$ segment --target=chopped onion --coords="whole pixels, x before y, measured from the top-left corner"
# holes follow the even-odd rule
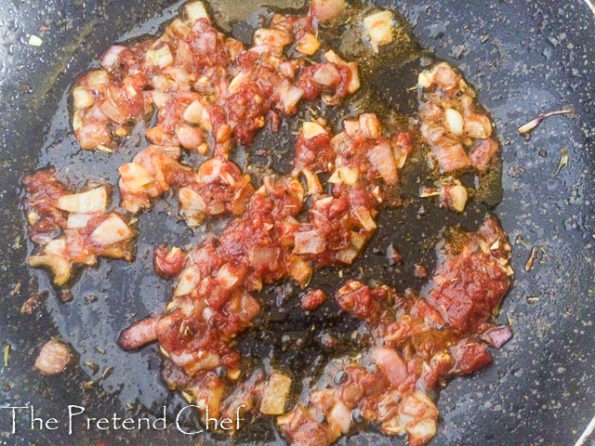
[[[289,260],[289,265],[288,270],[290,277],[300,284],[302,288],[306,286],[309,282],[311,278],[313,271],[312,267],[304,260],[300,256],[292,255]]]
[[[56,340],[52,339],[43,346],[34,364],[35,368],[45,375],[55,375],[61,373],[65,368],[71,359],[71,354],[66,345]]]
[[[75,109],[85,109],[89,108],[94,105],[94,100],[93,95],[89,92],[82,86],[76,86],[72,91],[73,100],[73,104]]]
[[[486,340],[488,342],[494,347],[498,349],[507,343],[512,337],[512,332],[509,326],[503,325],[492,328],[488,330],[482,335],[482,339]]]
[[[304,93],[302,90],[294,86],[287,82],[287,85],[283,87],[280,97],[281,97],[281,108],[283,112],[287,114],[291,114],[294,112],[297,105]]]
[[[101,58],[101,66],[107,70],[111,70],[119,63],[119,59],[120,55],[123,51],[127,49],[124,45],[111,45]]]
[[[431,419],[424,419],[412,425],[408,424],[406,429],[408,434],[419,444],[423,444],[435,436],[437,428],[437,424],[435,420]]]
[[[373,48],[375,52],[378,52],[378,47],[384,45],[389,44],[393,39],[393,12],[386,10],[388,11],[380,11],[372,14],[364,18],[363,23]]]
[[[212,126],[211,125],[211,120],[209,112],[207,108],[197,99],[187,106],[183,114],[183,119],[191,123],[199,125],[205,130],[210,131]]]
[[[320,42],[319,41],[314,34],[310,33],[305,33],[298,41],[296,44],[296,50],[301,53],[307,55],[311,55],[315,54],[318,50],[320,46]]]
[[[319,84],[326,87],[330,87],[340,82],[341,78],[339,73],[337,69],[333,65],[329,64],[324,64],[314,73],[312,79]]]
[[[71,265],[64,257],[56,255],[33,255],[28,258],[28,262],[31,267],[46,267],[50,269],[53,275],[53,283],[58,286],[64,285],[69,280],[71,273]]]
[[[203,18],[210,22],[210,18],[202,1],[194,1],[187,3],[184,7],[187,16],[190,23],[193,24],[198,20]]]
[[[224,289],[230,289],[234,287],[239,281],[240,277],[232,270],[228,264],[224,264],[219,270],[216,277],[218,281]]]
[[[123,220],[123,219],[116,214],[112,214],[102,222],[99,224],[91,234],[90,238],[96,243],[103,246],[107,246],[129,239],[133,237],[133,232]]]
[[[183,270],[180,274],[177,285],[174,291],[174,297],[185,295],[189,294],[195,289],[198,284],[200,280],[200,273],[196,265],[191,265]]]
[[[352,420],[351,410],[349,410],[341,400],[337,400],[327,417],[329,424],[334,425],[338,427],[341,433],[345,434],[349,432],[351,426]]]
[[[120,166],[118,170],[121,176],[120,183],[120,187],[121,189],[131,193],[139,193],[144,191],[146,187],[154,182],[153,176],[141,165],[135,162],[131,162]]]
[[[285,411],[285,405],[291,386],[292,380],[287,376],[277,371],[274,371],[264,386],[260,407],[260,412],[266,415],[282,415]]]
[[[457,180],[455,185],[449,185],[441,187],[440,194],[441,202],[449,208],[457,212],[463,212],[465,208],[468,198],[468,194],[466,188]]]
[[[354,185],[358,182],[358,170],[353,168],[345,167],[337,167],[328,180],[329,183],[339,184]]]
[[[87,73],[86,78],[87,84],[90,89],[99,91],[109,84],[110,80],[110,77],[108,72],[104,70],[94,70]]]
[[[364,137],[374,139],[379,138],[382,134],[382,126],[377,116],[373,113],[364,113],[359,116],[359,126],[362,133]]]
[[[326,246],[324,239],[319,236],[316,230],[309,230],[311,231],[297,232],[295,235],[295,239],[294,252],[297,254],[317,254],[323,252]]]
[[[178,196],[181,208],[185,212],[204,212],[206,209],[206,204],[205,202],[198,192],[189,187],[183,187],[179,189]]]
[[[387,184],[393,184],[398,180],[397,169],[391,147],[388,142],[384,142],[368,150],[367,157],[373,167],[382,177]]]
[[[326,61],[340,65],[348,68],[351,73],[351,77],[347,89],[348,93],[351,94],[355,93],[360,87],[360,82],[357,62],[346,62],[336,54],[333,50],[328,50],[324,55]]]
[[[345,0],[312,0],[310,7],[310,14],[316,19],[321,22],[327,22],[332,20],[341,14],[346,4]]]
[[[105,212],[107,207],[108,191],[106,186],[101,186],[81,193],[66,195],[58,198],[56,205],[59,209],[72,213],[86,213]]]
[[[322,187],[318,178],[316,174],[309,169],[303,169],[302,172],[306,178],[307,192],[308,195],[318,194],[322,193]]]
[[[281,50],[292,41],[291,36],[285,31],[281,29],[262,28],[255,31],[253,40],[255,46],[263,46],[276,48]]]
[[[353,211],[355,215],[358,219],[362,226],[366,231],[370,231],[375,230],[377,226],[372,218],[368,209],[363,206],[359,206]]]
[[[388,347],[376,347],[372,349],[372,355],[375,362],[383,373],[385,374],[392,386],[396,388],[406,380],[408,376],[407,365],[396,351]]]
[[[237,92],[242,84],[247,80],[249,79],[247,73],[244,71],[240,71],[230,82],[228,86],[228,92],[233,94]]]
[[[446,123],[449,131],[455,135],[460,136],[463,134],[463,129],[464,125],[463,116],[456,110],[451,108],[447,108],[445,112]]]
[[[310,139],[322,134],[326,134],[328,132],[321,125],[315,122],[303,122],[302,132],[305,139]]]
[[[250,251],[249,255],[250,261],[253,265],[257,266],[272,265],[277,262],[281,254],[281,252],[279,248],[267,246],[254,246]]]
[[[161,68],[164,68],[174,63],[174,59],[169,48],[167,44],[163,44],[158,48],[154,49],[150,49],[146,52],[145,59],[146,64],[150,66],[157,66]]]
[[[358,250],[352,248],[348,248],[339,251],[335,254],[335,258],[339,261],[346,264],[352,264],[352,263],[357,256],[358,254]]]
[[[67,229],[77,229],[86,227],[88,222],[94,216],[91,214],[69,214],[67,221]]]
[[[466,136],[473,138],[480,139],[485,139],[490,137],[492,133],[492,126],[490,120],[487,116],[475,114],[471,116],[465,116],[464,128],[464,132]]]

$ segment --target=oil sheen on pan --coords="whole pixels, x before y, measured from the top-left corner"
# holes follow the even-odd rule
[[[455,377],[481,372],[513,334],[509,327],[492,322],[512,282],[509,238],[490,209],[500,200],[500,146],[490,114],[481,106],[479,94],[458,69],[423,52],[408,33],[408,25],[393,11],[340,0],[314,0],[299,9],[249,8],[232,3],[188,2],[154,34],[113,44],[73,84],[63,109],[77,143],[51,146],[40,155],[40,169],[23,177],[24,206],[30,242],[29,266],[47,270],[47,284],[75,300],[86,299],[95,285],[109,291],[116,269],[136,268],[168,292],[165,298],[149,287],[130,286],[133,309],[118,308],[126,317],[118,339],[104,339],[132,364],[152,345],[149,355],[161,357],[160,380],[178,398],[169,409],[184,400],[197,406],[194,416],[249,420],[252,425],[272,426],[291,445],[326,445],[355,432],[371,429],[388,436],[406,436],[410,445],[428,444],[440,427],[436,401],[440,389]],[[53,339],[42,350],[36,366],[44,374],[60,373],[71,359],[67,346]],[[389,64],[400,76],[389,107],[372,75]],[[246,442],[262,440],[249,425],[210,432],[221,439],[232,433]],[[154,379],[133,365],[116,376],[123,384]],[[164,397],[158,393],[140,403],[150,407]],[[140,400],[127,385],[126,398]],[[95,323],[108,325],[109,313]],[[158,296],[146,306],[147,294]]]

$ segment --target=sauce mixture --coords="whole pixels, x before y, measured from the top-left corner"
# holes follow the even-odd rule
[[[498,146],[488,114],[478,103],[476,94],[457,70],[443,61],[417,71],[417,114],[408,117],[358,97],[363,78],[381,62],[380,55],[410,41],[398,33],[396,41],[394,13],[346,5],[342,0],[314,0],[303,14],[272,13],[254,33],[250,47],[218,30],[202,2],[186,3],[183,14],[167,25],[159,36],[111,46],[100,59],[100,67],[80,75],[72,89],[72,127],[82,149],[113,153],[127,146],[135,125],[145,125],[148,145],[119,167],[119,184],[91,184],[80,191],[59,180],[54,168],[43,169],[24,178],[29,236],[38,247],[28,264],[49,268],[55,286],[69,286],[77,269],[95,265],[100,257],[133,261],[138,213],[147,212],[161,199],[174,195],[180,216],[191,229],[214,219],[222,219],[222,230],[186,247],[156,242],[153,260],[155,273],[174,280],[173,295],[161,314],[149,315],[122,331],[118,344],[128,351],[156,341],[163,356],[162,376],[168,387],[217,418],[232,418],[241,404],[245,413],[276,418],[279,430],[292,445],[325,445],[374,423],[387,435],[407,434],[411,445],[425,444],[436,434],[438,411],[432,398],[451,377],[472,373],[492,362],[488,346],[499,348],[512,336],[509,327],[492,324],[491,317],[511,285],[510,246],[495,217],[487,214],[476,232],[453,227],[442,230],[433,273],[417,264],[414,276],[428,279],[423,289],[400,292],[394,287],[345,276],[340,287],[326,291],[309,285],[319,270],[354,264],[376,232],[382,212],[402,207],[413,184],[420,197],[454,213],[464,213],[469,200],[480,199],[499,171]],[[275,365],[275,358],[262,362],[241,355],[238,344],[246,333],[257,331],[263,307],[268,309],[266,286],[291,282],[301,287],[300,311],[315,312],[331,299],[344,317],[356,321],[362,341],[354,348],[332,354],[311,377]],[[280,150],[292,159],[289,169],[247,168],[238,156],[239,148],[257,157],[253,141],[260,129],[274,133],[302,107],[317,107],[301,125],[292,150]],[[364,57],[356,47],[332,47],[334,31],[348,41],[355,28],[364,36],[367,51],[379,57]],[[397,239],[386,251],[390,265],[403,261]],[[332,349],[340,337],[321,330],[320,345]],[[118,188],[121,202],[110,210],[109,197],[112,189]],[[355,103],[341,118],[331,109]],[[199,166],[192,165],[192,156],[200,156]],[[418,169],[406,172],[412,162]]]

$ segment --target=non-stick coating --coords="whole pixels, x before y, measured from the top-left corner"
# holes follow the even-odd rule
[[[582,1],[552,2],[489,2],[400,0],[395,7],[409,20],[422,46],[460,67],[480,93],[481,102],[491,110],[503,145],[504,163],[503,179],[504,199],[496,209],[514,245],[515,286],[504,302],[499,320],[512,322],[515,338],[495,355],[494,365],[469,378],[456,380],[441,394],[439,405],[443,419],[433,444],[573,444],[595,413],[593,395],[593,219],[593,59],[593,14]],[[76,347],[81,359],[102,356],[96,350],[102,341],[106,350],[113,349],[113,339],[97,340],[99,321],[107,321],[107,334],[126,321],[113,321],[104,309],[131,304],[139,314],[167,296],[155,296],[153,290],[167,290],[157,278],[143,281],[144,295],[127,295],[127,265],[111,265],[112,273],[122,275],[118,294],[102,289],[101,276],[110,268],[104,261],[99,271],[89,272],[97,281],[98,299],[110,299],[109,305],[99,305],[99,313],[68,326],[68,315],[83,313],[84,298],[61,305],[52,295],[37,316],[21,316],[20,306],[37,288],[25,266],[26,253],[18,183],[24,172],[34,169],[62,95],[74,77],[123,32],[160,15],[164,8],[179,6],[167,1],[103,1],[69,2],[50,0],[42,2],[3,2],[0,12],[0,175],[1,286],[0,347],[11,345],[9,366],[0,368],[0,405],[33,403],[38,413],[63,419],[67,404],[84,405],[93,417],[125,412],[121,404],[129,396],[143,402],[143,386],[160,386],[158,378],[148,379],[141,372],[159,369],[159,360],[152,347],[136,355],[110,356],[116,367],[129,367],[138,373],[138,384],[119,389],[108,379],[91,390],[81,390],[81,382],[89,380],[88,368],[78,364],[59,377],[42,377],[31,368],[39,348],[49,338],[57,335],[81,341]],[[23,422],[17,435],[9,437],[10,415],[0,411],[0,441],[7,445],[35,444],[84,445],[106,440],[107,444],[168,444],[167,437],[179,444],[196,444],[197,438],[184,438],[173,432],[101,433],[79,429],[69,438],[64,431],[31,432]],[[572,104],[577,118],[554,118],[541,125],[527,142],[517,134],[516,127],[540,113]],[[394,76],[389,65],[378,75],[379,89],[396,104]],[[368,433],[339,443],[398,444],[402,441]],[[554,176],[562,147],[569,147],[569,165]],[[532,247],[539,247],[539,257],[529,272],[523,269]],[[41,48],[27,45],[30,33],[44,37]],[[167,230],[183,236],[184,229],[171,222]],[[151,394],[163,392],[164,401],[169,401],[166,391],[151,389]],[[394,2],[385,1],[378,4],[394,7]],[[140,259],[151,252],[138,252]]]

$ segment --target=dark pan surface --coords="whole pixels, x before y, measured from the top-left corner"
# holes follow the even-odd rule
[[[493,115],[504,150],[503,200],[496,210],[513,243],[516,282],[504,303],[499,320],[512,322],[515,338],[495,355],[494,364],[470,378],[454,381],[441,395],[439,402],[443,421],[432,444],[572,444],[593,417],[593,219],[593,48],[593,15],[582,2],[524,2],[439,2],[402,0],[396,9],[407,18],[422,46],[458,66],[479,91],[481,101]],[[38,413],[63,419],[68,404],[85,405],[91,416],[124,415],[132,402],[140,413],[159,413],[163,404],[173,411],[183,403],[164,388],[158,376],[160,360],[153,345],[133,354],[123,352],[114,344],[119,330],[146,314],[161,309],[168,296],[170,284],[151,273],[151,245],[168,233],[169,243],[186,243],[191,232],[174,217],[163,218],[172,208],[165,202],[141,217],[141,232],[136,263],[104,262],[96,270],[86,270],[72,291],[76,299],[62,304],[52,290],[39,315],[30,317],[19,314],[21,303],[39,288],[48,289],[47,274],[28,272],[18,182],[23,174],[47,163],[71,168],[66,175],[75,182],[90,178],[116,183],[116,168],[140,148],[131,145],[112,156],[79,152],[73,136],[67,133],[67,114],[63,95],[75,76],[113,41],[156,31],[159,24],[177,12],[180,2],[75,2],[50,1],[6,4],[0,14],[0,97],[4,106],[0,116],[0,229],[4,240],[0,247],[1,294],[0,313],[0,348],[9,343],[12,353],[8,367],[0,367],[0,405],[33,403]],[[413,262],[421,260],[431,267],[433,235],[444,223],[462,221],[471,228],[486,207],[471,208],[462,219],[429,207],[421,228],[417,217],[419,202],[382,217],[378,235],[349,275],[378,278],[401,289],[423,283],[410,279]],[[316,349],[303,330],[326,319],[333,329],[347,332],[352,328],[329,307],[322,316],[299,317],[291,296],[285,306],[290,309],[263,324],[264,337],[252,332],[244,348],[255,356],[267,355],[271,339],[276,349],[295,344],[300,353],[283,358],[289,367],[316,367]],[[10,416],[5,410],[0,415],[3,444],[132,444],[195,444],[200,438],[184,437],[175,431],[87,432],[82,425],[69,438],[63,426],[58,432],[30,432],[22,416],[18,434],[9,438]],[[71,344],[80,363],[58,377],[43,378],[31,369],[40,345],[56,334]],[[400,75],[402,61],[392,61],[375,72],[370,83],[390,106],[408,103],[402,96],[412,83]],[[540,113],[573,104],[577,118],[554,118],[541,125],[527,142],[517,134],[516,127]],[[388,268],[382,252],[392,239],[408,259],[400,270]],[[398,440],[367,433],[341,443],[401,444]],[[256,144],[290,151],[293,142],[262,133]],[[248,435],[263,441],[277,440],[266,425],[256,425]],[[98,376],[107,366],[115,369],[90,390],[82,390],[82,383]],[[570,164],[554,176],[563,146],[569,147]],[[523,269],[532,247],[540,247],[538,259],[529,273]],[[317,276],[320,285],[337,285],[335,270]],[[239,19],[255,9],[253,0],[233,9]],[[103,166],[99,169],[80,172],[81,158]],[[40,48],[26,45],[30,33],[44,37]],[[102,370],[95,376],[84,361],[97,362]],[[424,238],[421,249],[418,242],[404,243],[407,234]],[[231,30],[240,39],[250,30],[236,25]],[[292,290],[270,289],[271,300]],[[269,2],[286,8],[296,2]],[[50,27],[44,34],[39,29],[41,24]],[[220,24],[228,17],[215,14]]]

